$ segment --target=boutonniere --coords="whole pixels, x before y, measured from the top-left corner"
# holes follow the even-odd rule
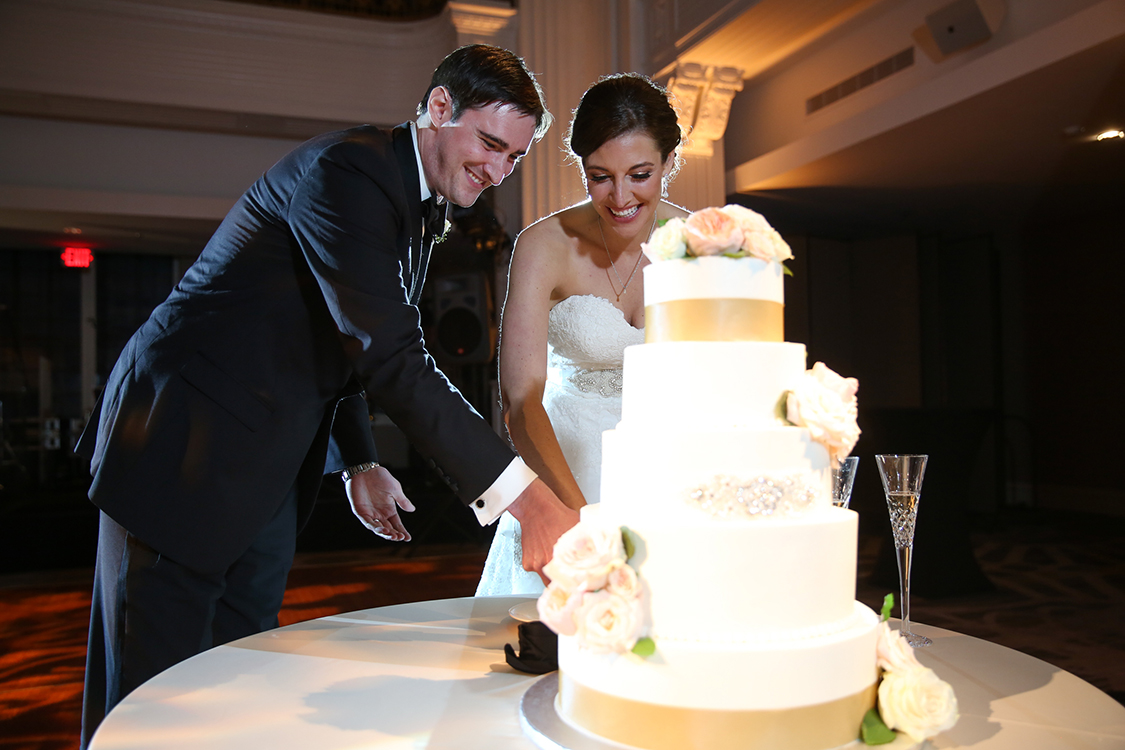
[[[452,228],[452,224],[447,218],[444,222],[443,230],[440,235],[436,236],[434,240],[434,245],[443,242],[448,236]]]

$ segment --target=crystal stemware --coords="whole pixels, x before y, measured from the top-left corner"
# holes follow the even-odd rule
[[[832,468],[832,505],[848,509],[859,460],[859,456],[849,456],[841,461],[840,465]]]
[[[925,636],[911,632],[910,619],[910,581],[914,534],[922,484],[928,459],[928,455],[877,455],[876,459],[886,496],[897,557],[900,585],[900,608],[901,614],[900,633],[912,647],[922,647],[930,645],[932,641]]]

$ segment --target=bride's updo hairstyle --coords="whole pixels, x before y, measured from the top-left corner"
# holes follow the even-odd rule
[[[682,141],[682,135],[676,112],[665,89],[645,76],[635,73],[622,73],[603,77],[586,91],[574,113],[566,140],[566,145],[575,161],[584,166],[586,158],[612,139],[635,132],[642,132],[652,138],[657,147],[663,161],[677,151]],[[679,170],[682,160],[678,152],[669,173],[664,176],[665,188]]]

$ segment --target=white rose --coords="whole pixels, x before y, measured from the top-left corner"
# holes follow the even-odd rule
[[[625,557],[620,528],[594,525],[587,522],[580,522],[562,535],[555,544],[552,559],[543,569],[544,574],[552,581],[569,590],[595,591],[604,587],[609,573],[615,568],[624,564]]]
[[[880,717],[889,728],[903,732],[916,742],[921,742],[953,727],[959,718],[957,700],[950,685],[938,678],[931,669],[921,667],[901,672],[886,672],[878,688],[878,701]]]
[[[624,653],[631,650],[640,636],[643,625],[643,614],[639,599],[627,599],[605,590],[586,595],[577,613],[577,637],[580,645],[596,653]]]
[[[748,255],[767,261],[784,261],[793,257],[790,247],[779,234],[773,229],[762,215],[746,207],[736,204],[729,204],[721,209],[737,223],[743,234],[742,250]]]
[[[577,627],[575,614],[581,606],[584,595],[584,590],[570,591],[555,583],[551,583],[541,595],[537,602],[537,610],[541,621],[557,634],[570,636],[575,634]]]
[[[609,593],[617,595],[627,600],[639,598],[642,594],[638,576],[631,566],[624,564],[611,571],[607,578],[606,589]]]
[[[684,220],[680,218],[672,218],[654,231],[647,242],[642,243],[642,250],[651,262],[655,262],[685,257],[687,248],[684,237]]]
[[[877,649],[877,664],[880,669],[896,672],[902,672],[923,667],[915,655],[913,647],[901,636],[899,631],[891,629],[886,621],[882,621],[878,630]]]
[[[791,423],[808,429],[812,439],[825,445],[837,464],[850,454],[860,436],[857,420],[858,411],[855,395],[859,382],[853,378],[843,378],[819,362],[804,374],[786,399],[786,417]]]

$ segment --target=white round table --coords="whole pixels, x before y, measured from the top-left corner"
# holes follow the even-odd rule
[[[93,739],[90,750],[200,750],[338,750],[363,748],[373,750],[532,750],[534,745],[521,731],[518,714],[521,695],[538,677],[515,672],[504,661],[503,644],[517,642],[517,624],[507,611],[525,598],[496,597],[440,600],[371,609],[302,622],[214,648],[167,670],[133,692],[111,712]],[[956,632],[914,624],[935,643],[918,652],[921,661],[955,688],[962,716],[955,729],[930,741],[931,747],[983,750],[1048,750],[1054,748],[1125,748],[1125,708],[1100,690],[1069,673],[1028,655]]]

